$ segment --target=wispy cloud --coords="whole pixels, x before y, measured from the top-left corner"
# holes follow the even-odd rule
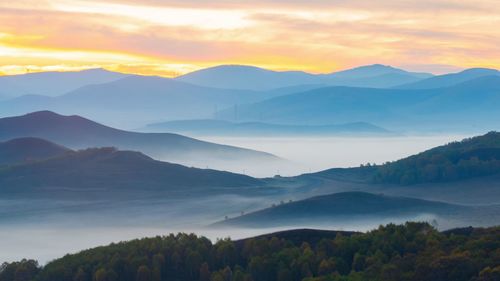
[[[22,72],[25,65],[37,70],[52,69],[73,69],[99,66],[131,72],[171,76],[207,66],[227,63],[250,64],[277,69],[301,69],[314,72],[327,72],[337,69],[372,63],[384,63],[439,72],[446,68],[433,66],[453,65],[459,67],[485,66],[500,67],[500,3],[493,0],[480,0],[472,2],[453,0],[416,1],[398,0],[367,1],[321,0],[267,1],[139,0],[21,0],[10,3],[0,1],[0,71],[6,73]],[[415,64],[428,66],[423,69]]]

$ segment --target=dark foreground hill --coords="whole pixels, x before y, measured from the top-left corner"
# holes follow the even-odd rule
[[[247,176],[214,170],[191,168],[180,165],[157,161],[150,158],[138,152],[126,151],[119,151],[113,148],[97,148],[72,152],[68,152],[61,156],[26,164],[5,167],[0,169],[0,185],[3,193],[11,192],[32,193],[52,189],[82,191],[100,190],[105,191],[118,191],[133,190],[145,192],[150,191],[175,191],[179,193],[207,189],[211,187],[237,187],[254,186],[258,184],[259,180]]]
[[[271,227],[297,225],[325,225],[329,223],[333,223],[377,220],[378,221],[402,219],[401,218],[417,217],[424,214],[437,216],[442,215],[461,213],[468,211],[468,208],[456,205],[411,198],[390,196],[360,192],[344,192],[314,197],[294,202],[285,203],[241,216],[229,219],[215,224],[217,226]]]
[[[219,163],[245,163],[245,161],[263,161],[271,162],[280,160],[276,156],[266,153],[252,150],[206,142],[176,134],[166,133],[139,133],[120,130],[105,126],[78,116],[64,116],[48,111],[42,111],[25,115],[0,119],[0,141],[22,137],[38,137],[75,149],[81,149],[91,147],[116,147],[120,149],[139,151],[157,159],[165,160],[169,162],[184,163],[195,159],[203,167],[207,166],[214,167]]]
[[[8,165],[35,161],[62,155],[71,150],[64,147],[42,139],[26,137],[28,138],[22,138],[14,139],[4,142],[0,142],[0,165],[7,164]]]
[[[500,228],[475,229],[471,228],[441,233],[424,223],[407,223],[403,225],[388,225],[369,232],[349,235],[338,234],[334,238],[327,234],[320,242],[309,241],[308,235],[300,235],[300,241],[289,240],[284,233],[248,239],[242,241],[220,240],[214,244],[206,238],[183,234],[147,238],[118,243],[96,248],[65,256],[40,267],[35,261],[29,260],[2,265],[0,272],[0,281],[13,281],[21,273],[25,280],[48,281],[104,281],[109,280],[132,281],[166,281],[170,280],[189,281],[197,280],[206,281],[245,281],[249,280],[268,281],[357,281],[361,280],[408,281],[436,280],[445,281],[494,281],[500,278],[499,252],[500,244]],[[319,230],[318,235],[324,235]]]

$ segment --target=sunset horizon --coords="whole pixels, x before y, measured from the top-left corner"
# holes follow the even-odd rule
[[[333,1],[259,1],[252,4],[227,1],[157,1],[109,0],[105,1],[59,0],[32,1],[24,0],[13,3],[0,2],[0,74],[6,75],[48,71],[69,71],[98,68],[127,73],[173,77],[204,68],[227,64],[248,65],[279,71],[297,70],[313,73],[328,73],[364,65],[383,64],[414,71],[441,74],[474,67],[499,68],[500,63],[497,39],[500,35],[494,27],[500,20],[499,13],[489,0],[483,0],[473,4],[452,0],[441,0],[434,3],[388,0],[377,3]]]

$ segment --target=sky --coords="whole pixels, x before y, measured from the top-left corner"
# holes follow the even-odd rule
[[[471,67],[500,68],[500,0],[412,0],[269,0],[235,1],[221,0],[0,0],[0,75],[42,71],[68,71],[99,67],[122,72],[172,77],[202,68],[223,64],[247,64],[277,70],[301,70],[314,73],[326,73],[362,65],[380,63],[417,71],[426,71],[438,74]]]

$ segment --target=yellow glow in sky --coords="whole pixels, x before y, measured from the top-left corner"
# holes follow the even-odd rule
[[[382,0],[378,1],[358,0],[347,1],[335,0],[297,0],[293,1],[275,0],[268,1],[188,0],[26,0],[11,1],[0,0],[0,74],[15,74],[29,71],[72,70],[101,67],[122,72],[175,76],[198,69],[219,64],[246,64],[279,70],[301,70],[318,73],[374,63],[388,64],[413,70],[441,73],[459,68],[476,67],[500,67],[500,2],[496,0],[463,1],[459,0]]]

